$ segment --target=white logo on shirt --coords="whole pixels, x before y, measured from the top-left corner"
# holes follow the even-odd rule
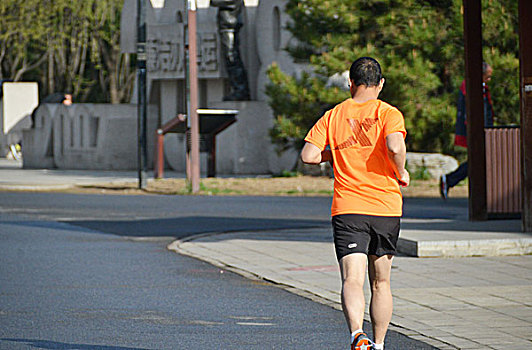
[[[348,245],[349,250],[350,249],[355,248],[357,247],[357,243],[352,243]]]

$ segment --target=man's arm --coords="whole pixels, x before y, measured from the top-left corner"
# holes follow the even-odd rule
[[[332,161],[332,151],[328,150],[321,151],[318,147],[311,143],[306,142],[301,152],[301,158],[304,163],[309,164],[319,164],[323,162]]]
[[[409,174],[405,167],[406,161],[406,146],[404,140],[403,134],[400,132],[396,132],[389,134],[386,138],[386,143],[390,159],[395,166],[396,167],[397,175],[400,185],[405,187],[409,185],[410,179]]]

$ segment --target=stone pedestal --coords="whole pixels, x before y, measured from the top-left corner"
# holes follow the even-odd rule
[[[243,102],[222,102],[215,104],[212,108],[229,109],[239,110],[236,123],[220,134],[217,139],[217,169],[220,174],[269,174],[291,169],[297,160],[297,152],[289,151],[280,156],[275,151],[270,138],[269,132],[273,124],[273,114],[267,103],[258,101],[247,101]]]

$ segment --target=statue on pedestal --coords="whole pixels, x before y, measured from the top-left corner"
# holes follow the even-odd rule
[[[249,100],[250,96],[246,70],[245,69],[240,55],[238,33],[242,26],[241,13],[243,5],[243,0],[211,0],[210,4],[214,7],[218,7],[218,14],[217,18],[221,44],[230,85],[230,94],[224,97],[224,101],[236,101]]]

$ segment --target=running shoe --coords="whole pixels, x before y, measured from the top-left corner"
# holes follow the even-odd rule
[[[448,196],[448,187],[447,182],[446,175],[442,175],[440,178],[440,194],[443,199],[446,200]]]
[[[364,332],[359,332],[361,333],[356,334],[355,338],[352,344],[351,345],[351,350],[373,350],[374,348],[373,343]]]

